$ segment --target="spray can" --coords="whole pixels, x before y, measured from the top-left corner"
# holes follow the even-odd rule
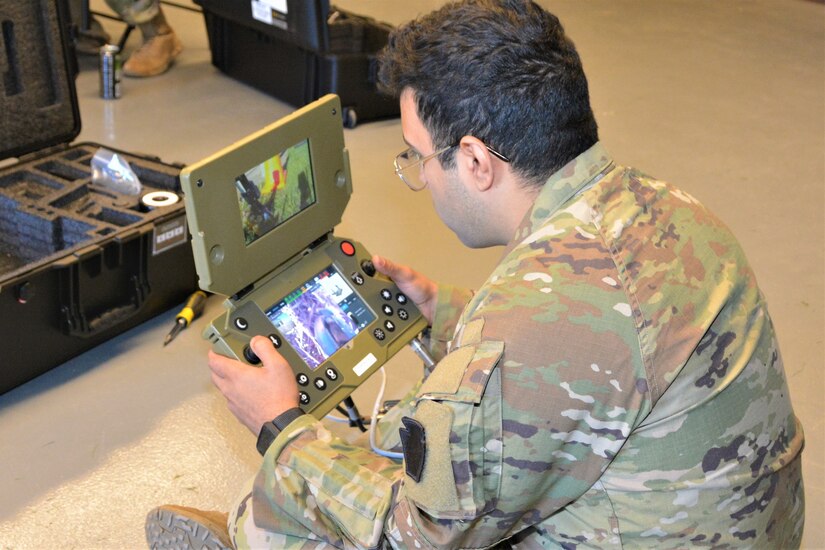
[[[120,86],[122,66],[119,46],[107,44],[100,48],[99,72],[100,74],[100,96],[105,99],[116,99],[121,97],[121,90]]]

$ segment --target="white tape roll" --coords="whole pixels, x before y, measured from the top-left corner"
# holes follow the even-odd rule
[[[149,210],[161,207],[165,207],[175,205],[179,200],[178,195],[172,192],[164,191],[155,191],[144,194],[141,200],[142,205]]]

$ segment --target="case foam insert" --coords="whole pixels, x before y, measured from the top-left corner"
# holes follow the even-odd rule
[[[139,198],[129,197],[91,183],[91,159],[99,146],[92,144],[82,144],[62,152],[28,161],[0,171],[0,280],[19,270],[26,269],[81,248],[131,226],[139,226],[162,215],[164,209],[148,210],[140,206]],[[178,167],[124,153],[118,152],[130,165],[140,180],[144,192],[163,191],[179,192]]]

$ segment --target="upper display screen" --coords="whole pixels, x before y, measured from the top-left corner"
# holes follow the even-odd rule
[[[292,146],[268,159],[237,177],[235,183],[243,228],[244,242],[248,246],[267,233],[304,210],[316,202],[316,192],[310,155],[309,140],[307,139]]]

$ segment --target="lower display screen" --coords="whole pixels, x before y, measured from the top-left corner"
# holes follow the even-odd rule
[[[313,370],[352,339],[365,327],[375,320],[375,316],[367,307],[361,298],[334,268],[330,266],[314,276],[281,300],[266,310],[266,314],[277,330],[281,333],[309,367]]]

